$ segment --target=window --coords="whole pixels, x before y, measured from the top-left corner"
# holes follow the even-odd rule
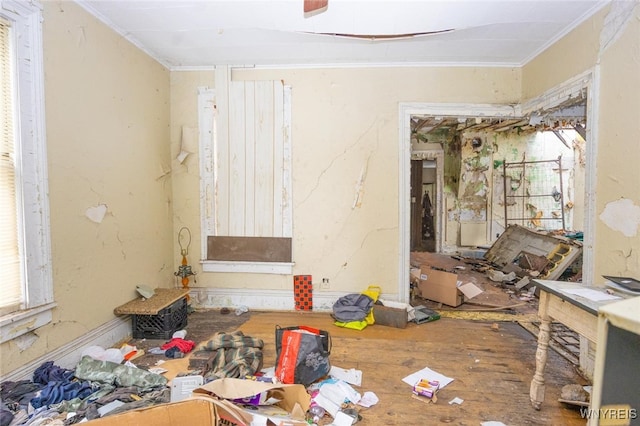
[[[280,81],[231,81],[228,67],[216,67],[216,91],[202,88],[199,94],[199,118],[201,148],[202,212],[203,270],[210,272],[244,272],[290,274],[292,269],[292,226],[290,132],[290,89]]]
[[[3,272],[0,284],[0,343],[12,339],[41,326],[51,321],[51,310],[54,306],[51,265],[44,112],[43,68],[42,53],[41,7],[37,2],[3,1],[0,10],[1,62],[0,67],[2,80],[0,117],[2,124],[0,147],[0,263]]]

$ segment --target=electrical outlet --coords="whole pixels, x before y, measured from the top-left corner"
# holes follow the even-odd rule
[[[321,285],[321,289],[329,289],[330,287],[330,285],[329,278],[323,278],[322,281]]]

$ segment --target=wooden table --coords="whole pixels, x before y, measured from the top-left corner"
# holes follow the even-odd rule
[[[598,308],[607,304],[622,300],[618,299],[602,301],[596,301],[580,296],[563,292],[567,290],[588,289],[604,292],[602,288],[568,282],[545,280],[532,280],[540,291],[538,315],[540,320],[540,324],[536,354],[536,370],[530,386],[530,397],[533,407],[539,410],[544,399],[545,389],[544,374],[551,331],[551,323],[555,321],[563,324],[595,344],[597,340]],[[625,297],[622,293],[615,296]]]

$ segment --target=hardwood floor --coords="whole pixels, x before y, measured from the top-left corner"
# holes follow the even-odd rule
[[[486,421],[499,421],[509,426],[530,425],[585,425],[577,409],[558,402],[562,385],[573,383],[585,384],[572,364],[550,349],[546,372],[547,387],[546,400],[541,410],[537,412],[529,403],[529,385],[535,369],[535,338],[516,322],[499,322],[497,331],[491,328],[493,322],[446,318],[418,325],[411,322],[404,330],[375,324],[359,331],[335,327],[329,314],[313,312],[249,312],[237,317],[233,312],[222,316],[218,310],[195,312],[189,316],[188,337],[199,343],[216,332],[239,329],[246,335],[263,339],[266,344],[263,351],[265,368],[275,364],[274,326],[307,325],[329,331],[332,337],[331,364],[347,369],[353,368],[363,371],[362,386],[355,389],[361,393],[373,391],[381,401],[369,409],[359,408],[362,419],[357,423],[364,425],[423,425],[432,424],[477,425]],[[455,380],[439,391],[437,404],[427,404],[412,397],[410,386],[402,381],[404,377],[427,367]],[[134,341],[140,347],[158,344],[153,341]],[[178,371],[187,365],[185,360],[174,360]],[[464,401],[459,405],[448,403],[456,396]],[[146,356],[139,362],[151,364],[154,358]]]
[[[418,325],[411,323],[404,329],[372,325],[361,331],[350,330],[334,326],[329,315],[321,313],[285,313],[257,312],[239,328],[245,334],[265,340],[265,367],[276,362],[273,342],[275,325],[285,326],[302,324],[324,329],[330,332],[333,344],[331,359],[332,364],[346,369],[353,368],[363,371],[363,380],[358,392],[373,391],[381,400],[376,406],[361,410],[362,424],[377,425],[420,425],[442,423],[462,425],[477,425],[481,422],[493,420],[510,425],[585,425],[578,411],[558,402],[561,387],[566,384],[580,382],[581,378],[570,363],[551,350],[547,366],[547,389],[546,402],[541,411],[536,411],[529,402],[529,384],[535,369],[535,338],[515,322],[500,322],[498,331],[492,331],[490,323],[446,318]],[[425,367],[430,368],[455,380],[437,393],[437,404],[426,404],[411,397],[411,387],[402,381],[404,377]],[[465,401],[459,405],[451,405],[447,402],[457,396]]]

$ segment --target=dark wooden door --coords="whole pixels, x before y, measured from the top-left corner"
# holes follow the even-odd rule
[[[423,160],[411,160],[411,175],[410,179],[411,185],[411,210],[410,251],[416,251],[422,247],[422,182]]]

